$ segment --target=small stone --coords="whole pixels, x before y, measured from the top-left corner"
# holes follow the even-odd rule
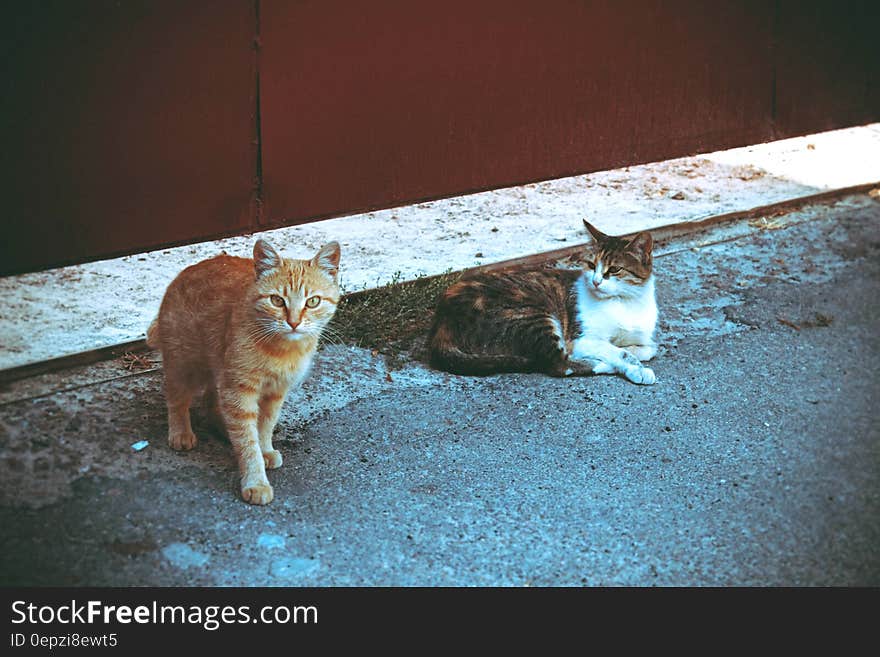
[[[146,448],[149,444],[149,442],[145,440],[141,440],[136,442],[131,445],[131,448],[135,451],[141,451]]]
[[[283,549],[285,545],[285,537],[275,534],[262,533],[257,539],[257,545],[262,548],[269,549]]]
[[[197,567],[205,565],[209,560],[208,556],[191,548],[187,544],[176,542],[168,545],[162,549],[163,556],[174,566],[182,569],[186,569],[193,566]]]

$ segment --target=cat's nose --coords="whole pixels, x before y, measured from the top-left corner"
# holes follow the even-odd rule
[[[602,280],[601,278],[593,278],[592,281],[593,285],[597,288],[601,286]]]
[[[301,322],[289,320],[287,322],[289,326],[290,326],[292,330],[296,330],[300,323]]]

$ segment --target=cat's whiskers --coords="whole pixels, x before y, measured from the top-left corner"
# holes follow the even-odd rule
[[[333,328],[329,325],[326,325],[319,331],[318,338],[321,343],[342,346],[344,345],[344,337],[337,329]]]
[[[283,331],[278,321],[273,318],[257,318],[256,322],[251,326],[248,332],[249,338],[253,340],[255,344],[261,344],[276,336],[280,335]]]

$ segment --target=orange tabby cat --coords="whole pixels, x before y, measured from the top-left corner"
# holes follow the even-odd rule
[[[308,373],[321,333],[335,312],[341,294],[336,280],[341,249],[336,241],[325,244],[311,260],[283,259],[265,239],[256,241],[253,259],[220,255],[184,269],[167,288],[158,316],[149,327],[146,343],[162,352],[169,426],[168,441],[173,449],[191,450],[198,443],[191,427],[189,410],[194,396],[205,390],[207,406],[222,421],[238,461],[243,499],[252,504],[268,504],[274,495],[265,471],[282,465],[282,455],[272,447],[272,435],[287,389],[299,385]]]

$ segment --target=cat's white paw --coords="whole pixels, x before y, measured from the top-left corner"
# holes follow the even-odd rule
[[[243,499],[250,504],[259,505],[265,505],[271,502],[274,496],[272,486],[267,482],[245,486],[243,485],[241,490]]]
[[[266,469],[274,469],[280,467],[283,462],[283,458],[281,454],[278,450],[272,450],[267,452],[262,453]]]
[[[598,362],[593,366],[592,371],[595,374],[604,374],[613,373],[617,370],[610,364],[606,362]]]
[[[630,368],[625,371],[625,376],[634,383],[642,385],[650,385],[656,383],[656,377],[652,369],[647,367]]]

